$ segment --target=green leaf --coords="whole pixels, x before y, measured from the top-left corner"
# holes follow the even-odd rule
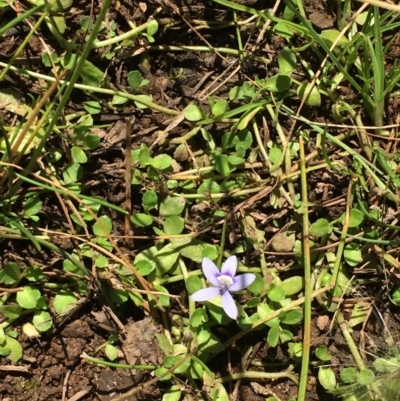
[[[86,85],[95,87],[99,87],[104,79],[105,75],[101,70],[88,60],[85,60],[81,71],[80,72],[80,76],[81,74],[83,84]]]
[[[67,165],[63,172],[63,179],[65,184],[72,184],[77,182],[82,178],[83,172],[82,168],[80,164],[74,163]]]
[[[181,391],[179,386],[177,385],[175,385],[166,390],[162,398],[162,401],[178,401],[181,399],[182,391]]]
[[[96,267],[101,268],[106,268],[108,265],[109,267],[109,260],[106,256],[102,255],[99,255],[95,257],[94,262]]]
[[[128,72],[128,76],[127,79],[128,83],[133,90],[135,91],[139,88],[142,81],[142,76],[140,72],[136,70]]]
[[[322,218],[320,219],[319,219],[310,226],[310,234],[317,237],[323,237],[321,236],[329,235],[332,231],[328,220],[323,218]]]
[[[118,357],[118,349],[114,346],[110,344],[107,344],[105,348],[105,353],[107,357],[110,361],[113,361],[117,359]]]
[[[97,148],[100,144],[100,139],[98,135],[94,134],[88,134],[84,136],[83,141],[83,145],[85,149],[92,150]]]
[[[256,277],[252,284],[246,288],[254,294],[260,294],[262,290],[264,285],[264,281],[261,275],[257,273],[256,272],[255,277]]]
[[[155,270],[156,266],[156,265],[153,261],[149,260],[139,260],[135,265],[135,266],[137,270],[140,275],[145,276],[151,273],[151,272]]]
[[[318,377],[319,381],[323,388],[329,391],[329,390],[333,390],[336,386],[336,378],[334,373],[332,369],[330,368],[324,367],[320,367],[318,373]]]
[[[307,96],[307,98],[305,102],[308,106],[315,106],[317,107],[321,105],[321,96],[316,86],[313,86],[310,93]],[[308,91],[311,84],[307,82],[302,83],[297,89],[297,95],[299,96],[300,100],[304,99],[306,94]]]
[[[173,348],[171,343],[164,334],[160,333],[156,333],[156,337],[158,344],[159,348],[163,351],[166,356],[168,356],[172,354]]]
[[[350,383],[355,383],[357,379],[357,369],[353,367],[346,367],[342,369],[340,373],[340,379],[345,383],[352,384]]]
[[[147,191],[143,194],[142,199],[142,204],[144,208],[148,211],[153,209],[157,206],[158,200],[157,194],[153,191]]]
[[[10,262],[2,266],[4,267],[0,270],[0,282],[6,285],[12,285],[20,281],[21,277],[21,272],[20,268],[18,264],[14,262]]]
[[[182,217],[178,216],[170,216],[165,219],[165,220],[163,225],[165,233],[171,235],[177,235],[182,233],[184,226],[185,221]]]
[[[360,263],[362,262],[362,255],[361,250],[359,245],[355,243],[350,243],[345,246],[344,253],[344,258],[346,262],[347,263],[351,266],[356,266]]]
[[[18,318],[21,315],[22,309],[19,305],[0,305],[0,313],[2,313],[6,318],[10,320],[14,320]]]
[[[71,154],[73,159],[75,163],[83,164],[87,162],[88,159],[85,153],[81,148],[77,146],[73,146],[71,149]]]
[[[56,313],[60,315],[65,315],[77,301],[77,300],[76,296],[71,292],[73,291],[65,290],[61,290],[60,292],[56,294],[55,299],[54,297],[53,307]]]
[[[0,355],[3,355],[7,357],[11,362],[16,363],[21,359],[22,359],[23,353],[23,349],[21,345],[18,341],[8,336],[5,337],[5,341],[0,347]]]
[[[53,321],[51,316],[48,312],[44,311],[37,311],[34,316],[32,322],[37,330],[41,332],[43,332],[47,331],[52,327]]]
[[[190,295],[199,290],[203,288],[202,280],[197,276],[189,276],[186,281],[186,288],[189,294]]]
[[[215,116],[220,116],[224,114],[227,111],[228,107],[228,102],[224,99],[219,99],[212,107],[212,114]]]
[[[149,107],[143,103],[140,102],[140,100],[143,100],[147,102],[151,102],[152,101],[152,97],[148,95],[144,95],[140,94],[141,95],[136,95],[137,98],[139,98],[139,100],[135,100],[134,102],[137,108],[138,107],[140,109],[145,109]]]
[[[158,23],[156,19],[153,19],[149,24],[147,27],[147,31],[146,31],[148,35],[153,36],[158,30]]]
[[[153,223],[153,219],[150,215],[142,213],[136,213],[130,217],[131,222],[136,226],[141,227],[149,226]]]
[[[279,52],[278,56],[279,72],[283,74],[290,74],[295,70],[297,61],[295,53],[290,50],[290,49],[286,47]]]
[[[150,163],[154,168],[163,170],[166,169],[172,165],[172,162],[173,160],[169,155],[165,154],[160,154],[162,155],[158,155],[153,158]]]
[[[172,197],[173,196],[168,196],[160,203],[159,212],[160,216],[162,217],[175,216],[179,216],[185,208],[186,202],[185,198],[184,198],[180,196]]]
[[[134,266],[141,260],[153,261],[156,265],[157,274],[161,277],[170,270],[175,264],[180,254],[173,248],[172,244],[168,244],[160,249],[156,246],[151,247],[144,250],[137,255],[134,260]]]
[[[300,276],[293,276],[286,279],[281,283],[277,286],[280,288],[284,291],[286,296],[289,297],[301,291],[304,287],[305,282],[304,277]]]
[[[279,302],[285,299],[285,292],[282,288],[276,287],[274,288],[272,288],[268,293],[268,298],[273,301],[275,302]]]
[[[327,46],[332,46],[333,44],[339,36],[340,35],[341,36],[339,40],[336,44],[336,46],[342,47],[348,44],[349,40],[339,31],[334,29],[328,29],[323,31],[322,31],[320,35],[323,40],[329,45]]]
[[[283,317],[279,316],[281,323],[291,325],[297,324],[303,320],[303,314],[301,310],[293,309],[295,310],[291,310],[285,313]]]
[[[30,281],[33,282],[39,281],[44,279],[46,277],[43,273],[41,269],[37,266],[36,265],[32,265],[32,266],[27,267],[25,271],[25,278]],[[1,270],[0,272],[0,277],[1,275]],[[0,280],[1,282],[1,278]]]
[[[88,101],[84,103],[84,107],[87,112],[92,115],[98,114],[101,113],[102,109],[102,107],[99,102],[95,101]]]
[[[190,317],[190,324],[193,328],[197,328],[201,326],[201,324],[207,321],[207,319],[203,308],[197,308]]]
[[[360,210],[356,209],[351,209],[350,211],[349,222],[349,226],[350,228],[359,227],[362,223],[364,219],[364,215]],[[342,217],[342,222],[344,223],[346,216],[345,218],[345,213]]]
[[[199,106],[193,105],[188,105],[184,110],[184,117],[189,121],[198,121],[204,118],[205,118],[204,112],[203,111]]]
[[[315,351],[315,355],[322,361],[328,361],[331,359],[331,355],[329,353],[328,348],[324,345],[317,347]]]
[[[265,83],[263,89],[267,90],[271,92],[284,92],[290,88],[292,82],[291,77],[285,74],[278,74],[268,78]]]
[[[368,385],[372,383],[374,381],[375,377],[374,372],[370,369],[365,369],[361,371],[360,372],[358,376],[357,381],[357,382],[362,385]]]
[[[102,216],[94,223],[93,228],[93,233],[97,236],[106,236],[110,234],[112,230],[112,223],[111,219],[107,216]]]
[[[279,325],[277,325],[269,329],[267,338],[267,342],[271,347],[275,347],[278,345],[279,341]]]
[[[229,176],[232,171],[235,169],[231,167],[228,156],[223,154],[219,154],[214,156],[214,164],[216,169],[219,173],[225,177]]]
[[[17,302],[22,308],[27,309],[35,309],[41,296],[40,292],[37,288],[29,286],[25,286],[22,291],[18,292],[17,293],[16,298]]]

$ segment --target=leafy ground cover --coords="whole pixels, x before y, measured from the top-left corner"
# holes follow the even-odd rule
[[[166,0],[103,2],[30,0],[24,3],[0,1],[0,151],[0,230],[1,246],[0,291],[0,396],[5,400],[210,400],[291,401],[344,399],[348,401],[400,400],[400,360],[396,329],[400,299],[398,248],[399,163],[397,150],[399,118],[399,6],[379,1],[299,1],[225,0],[173,2]]]

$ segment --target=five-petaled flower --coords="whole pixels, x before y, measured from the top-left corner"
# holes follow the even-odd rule
[[[214,263],[209,258],[203,258],[202,265],[203,272],[206,278],[212,285],[212,287],[208,287],[197,291],[191,296],[192,300],[200,302],[209,300],[219,295],[221,295],[223,309],[229,317],[235,320],[237,319],[238,313],[237,307],[230,292],[242,290],[249,286],[255,279],[255,274],[247,273],[235,276],[238,262],[236,256],[231,256],[222,264],[221,272]]]

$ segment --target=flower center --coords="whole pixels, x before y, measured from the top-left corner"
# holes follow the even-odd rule
[[[226,275],[221,275],[218,277],[217,278],[219,282],[219,286],[220,290],[224,292],[233,284],[233,280],[230,276]]]

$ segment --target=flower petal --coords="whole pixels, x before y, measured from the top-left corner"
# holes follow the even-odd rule
[[[237,268],[238,263],[237,258],[234,254],[233,256],[230,256],[223,264],[221,270],[221,274],[226,275],[227,275],[233,278],[235,276]]]
[[[218,287],[219,286],[219,282],[217,278],[221,273],[220,272],[216,265],[208,258],[204,258],[202,262],[202,268],[204,275],[209,282],[213,285]]]
[[[209,287],[202,289],[195,292],[195,293],[190,296],[192,300],[200,302],[209,300],[219,295],[220,295],[220,291],[218,287]]]
[[[256,277],[254,274],[250,273],[246,273],[237,276],[233,279],[234,281],[232,285],[227,289],[230,291],[239,291],[244,289],[250,285],[255,279]]]
[[[222,296],[222,305],[225,312],[229,317],[235,320],[237,319],[238,313],[237,307],[233,298],[229,291],[226,291]]]

